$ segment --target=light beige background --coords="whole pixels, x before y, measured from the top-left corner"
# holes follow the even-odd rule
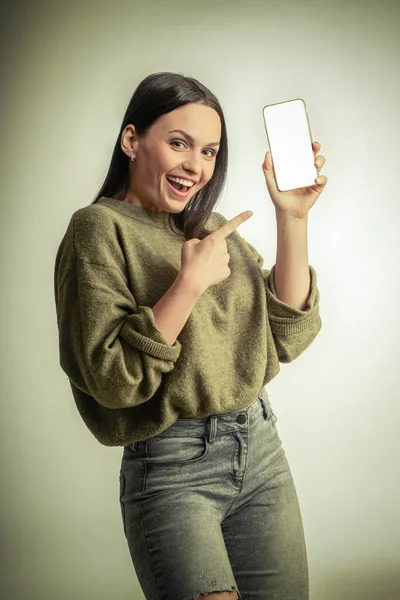
[[[2,316],[1,451],[2,598],[9,600],[140,600],[143,596],[134,573],[122,529],[118,477],[122,448],[103,448],[84,426],[74,405],[67,378],[59,366],[53,279],[54,256],[73,212],[91,202],[104,179],[125,109],[136,86],[149,73],[167,70],[197,77],[216,93],[226,113],[230,145],[229,183],[217,210],[229,218],[248,208],[256,215],[239,230],[259,250],[269,268],[274,264],[276,247],[275,215],[261,169],[267,146],[261,111],[265,104],[300,97],[306,100],[314,139],[321,142],[329,184],[309,215],[309,261],[317,269],[323,328],[311,347],[292,364],[282,366],[280,374],[268,387],[279,421],[278,426],[294,475],[301,504],[309,554],[312,600],[394,600],[400,597],[399,454],[400,393],[399,300],[399,115],[400,3],[387,1],[230,2],[169,0],[164,2],[32,3],[4,11],[2,16],[1,205]]]

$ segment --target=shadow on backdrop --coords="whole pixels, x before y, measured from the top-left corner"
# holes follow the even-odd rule
[[[315,580],[311,588],[311,600],[396,600],[400,599],[400,565],[397,567],[382,567],[374,569],[368,566],[363,570],[354,570],[333,572]]]

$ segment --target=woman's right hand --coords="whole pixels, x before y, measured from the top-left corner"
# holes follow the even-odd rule
[[[182,247],[181,256],[181,267],[180,274],[182,278],[189,282],[193,288],[201,294],[209,287],[219,283],[228,278],[231,272],[228,266],[230,256],[227,250],[226,238],[240,225],[251,217],[253,213],[249,210],[241,213],[220,227],[217,231],[213,232],[202,240],[194,238],[185,242]]]

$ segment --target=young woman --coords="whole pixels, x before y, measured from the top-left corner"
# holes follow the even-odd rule
[[[308,598],[308,568],[302,521],[294,484],[265,385],[278,374],[281,362],[292,362],[313,342],[321,327],[316,272],[307,262],[307,214],[328,181],[325,176],[313,187],[287,192],[277,191],[270,153],[266,153],[263,167],[267,188],[276,210],[278,239],[276,263],[271,270],[263,269],[263,258],[236,230],[250,215],[245,212],[230,220],[214,210],[225,181],[228,155],[226,125],[217,97],[195,79],[172,73],[156,73],[143,80],[134,93],[125,114],[105,181],[93,203],[74,212],[57,254],[55,268],[55,295],[59,333],[60,363],[68,378],[79,413],[92,434],[102,445],[123,447],[119,493],[123,527],[136,574],[147,600],[182,600],[227,598],[301,600]],[[325,163],[316,141],[312,144],[318,169]]]

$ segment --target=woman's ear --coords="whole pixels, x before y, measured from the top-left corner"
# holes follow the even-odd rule
[[[132,154],[136,154],[138,146],[138,139],[136,131],[135,126],[129,123],[124,129],[121,135],[121,148],[124,153],[131,159]]]

